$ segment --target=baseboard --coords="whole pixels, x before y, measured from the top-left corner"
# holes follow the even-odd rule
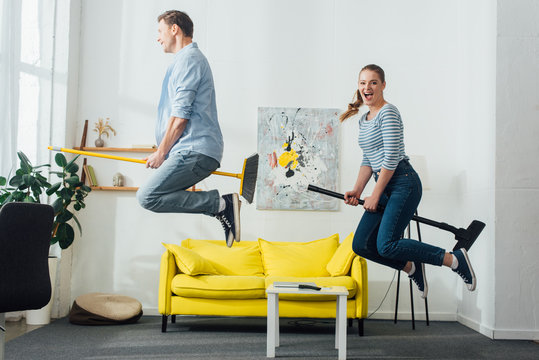
[[[491,328],[479,323],[476,321],[468,317],[459,314],[458,316],[457,314],[457,321],[462,324],[477,332],[478,332],[492,339],[494,338],[494,329]]]
[[[452,313],[429,312],[429,321],[457,321],[456,314]],[[394,320],[394,311],[379,311],[370,317],[370,319],[389,320]],[[412,316],[411,312],[398,311],[398,320],[412,320]],[[422,321],[426,321],[426,315],[424,311],[415,313],[415,320]]]
[[[479,323],[477,321],[461,315],[457,315],[457,321],[462,324],[492,339],[499,340],[539,340],[539,330],[511,329],[498,329],[489,327]]]
[[[434,321],[457,321],[456,314],[452,313],[429,313],[429,320]],[[390,311],[379,311],[371,317],[371,319],[390,320],[394,320],[394,312]],[[161,316],[157,308],[144,308],[143,311],[144,315],[153,316]],[[398,320],[412,320],[411,312],[398,312]],[[415,315],[415,319],[419,321],[425,321],[426,317],[424,312],[416,312]]]
[[[161,316],[161,315],[158,310],[158,308],[143,308],[143,314],[149,316]]]

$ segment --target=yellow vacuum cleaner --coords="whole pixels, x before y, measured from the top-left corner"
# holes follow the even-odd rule
[[[240,195],[246,199],[248,203],[252,203],[256,186],[259,154],[254,154],[244,160],[242,172],[240,173],[233,173],[217,171],[212,172],[212,174],[237,178],[241,180],[240,189]],[[58,147],[49,146],[48,149],[53,151],[57,151],[82,155],[117,160],[146,164],[145,160],[138,159],[105,154]]]

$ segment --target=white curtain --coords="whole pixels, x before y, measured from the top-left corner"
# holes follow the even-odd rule
[[[16,53],[20,42],[20,33],[13,31],[13,27],[20,23],[20,18],[14,17],[13,14],[21,4],[17,1],[5,0],[0,0],[0,104],[0,121],[1,125],[0,136],[0,175],[7,177],[11,169],[16,157],[17,124],[18,116],[18,83],[16,80],[14,68],[14,53]]]
[[[23,151],[35,165],[49,162],[49,154],[45,147],[50,142],[53,93],[55,38],[55,12],[57,0],[0,0],[1,21],[0,48],[0,118],[2,122],[0,149],[0,174],[6,177],[18,165],[17,151]]]

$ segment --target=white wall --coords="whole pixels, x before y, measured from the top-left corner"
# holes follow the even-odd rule
[[[539,263],[537,259],[539,252],[538,234],[539,230],[539,169],[537,165],[539,124],[539,21],[539,2],[531,0],[508,1],[500,0],[498,6],[497,66],[496,117],[496,235],[495,288],[496,316],[494,338],[539,338]]]
[[[459,1],[458,29],[459,45],[458,62],[456,66],[458,74],[453,85],[453,99],[458,107],[458,113],[455,118],[456,134],[456,150],[458,165],[456,183],[461,223],[465,224],[467,220],[476,218],[488,224],[470,253],[478,282],[477,291],[469,293],[462,285],[457,293],[458,301],[458,320],[466,324],[488,336],[492,336],[495,318],[495,276],[494,272],[495,264],[495,158],[496,106],[495,102],[496,80],[496,2],[486,1]]]
[[[386,99],[399,107],[405,123],[407,153],[426,157],[430,191],[425,191],[419,210],[421,215],[465,228],[474,218],[485,221],[488,226],[470,254],[479,275],[479,290],[473,295],[463,293],[460,279],[446,268],[428,266],[430,319],[455,320],[459,312],[471,323],[494,327],[494,255],[494,110],[495,68],[493,36],[496,11],[487,0],[470,6],[464,1],[387,1],[383,2],[306,0],[300,1],[128,1],[82,0],[78,115],[71,145],[79,145],[84,119],[90,119],[90,129],[98,117],[109,117],[118,135],[106,141],[111,147],[153,142],[153,127],[162,78],[171,55],[164,55],[156,40],[156,17],[163,11],[174,8],[186,11],[195,23],[194,39],[209,59],[215,78],[219,116],[225,140],[225,152],[221,169],[235,171],[244,158],[257,150],[257,106],[272,106],[345,108],[357,85],[358,71],[367,63],[377,63],[387,71]],[[133,193],[95,191],[87,200],[87,209],[81,214],[83,236],[75,240],[71,297],[94,291],[115,292],[135,297],[142,302],[146,313],[156,313],[159,262],[163,249],[160,242],[178,242],[187,237],[218,239],[224,237],[217,221],[204,215],[154,214],[139,208]],[[258,211],[254,205],[242,207],[242,238],[255,240],[259,237],[269,240],[307,241],[337,233],[344,236],[355,229],[362,210],[343,206],[336,212]],[[361,153],[357,145],[357,124],[348,122],[342,125],[339,191],[347,191],[355,182]],[[127,176],[127,186],[143,183],[150,172],[139,165],[95,159],[88,160],[96,168],[99,183],[110,184],[113,173],[120,171]],[[369,262],[369,310],[377,308],[391,281],[393,271]],[[455,244],[450,233],[422,226],[423,240],[449,249]],[[204,189],[218,188],[222,192],[238,191],[237,180],[213,176],[201,183]],[[394,305],[394,288],[376,316],[390,318]],[[404,289],[400,301],[400,312],[405,318],[409,310],[408,293]],[[417,300],[416,311],[421,312],[423,303]],[[93,142],[95,133],[89,132],[88,143]]]

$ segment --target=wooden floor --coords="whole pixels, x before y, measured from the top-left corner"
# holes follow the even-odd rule
[[[21,320],[15,321],[6,321],[6,332],[5,341],[7,342],[15,338],[31,331],[39,328],[44,325],[27,325],[25,320],[23,317]]]

